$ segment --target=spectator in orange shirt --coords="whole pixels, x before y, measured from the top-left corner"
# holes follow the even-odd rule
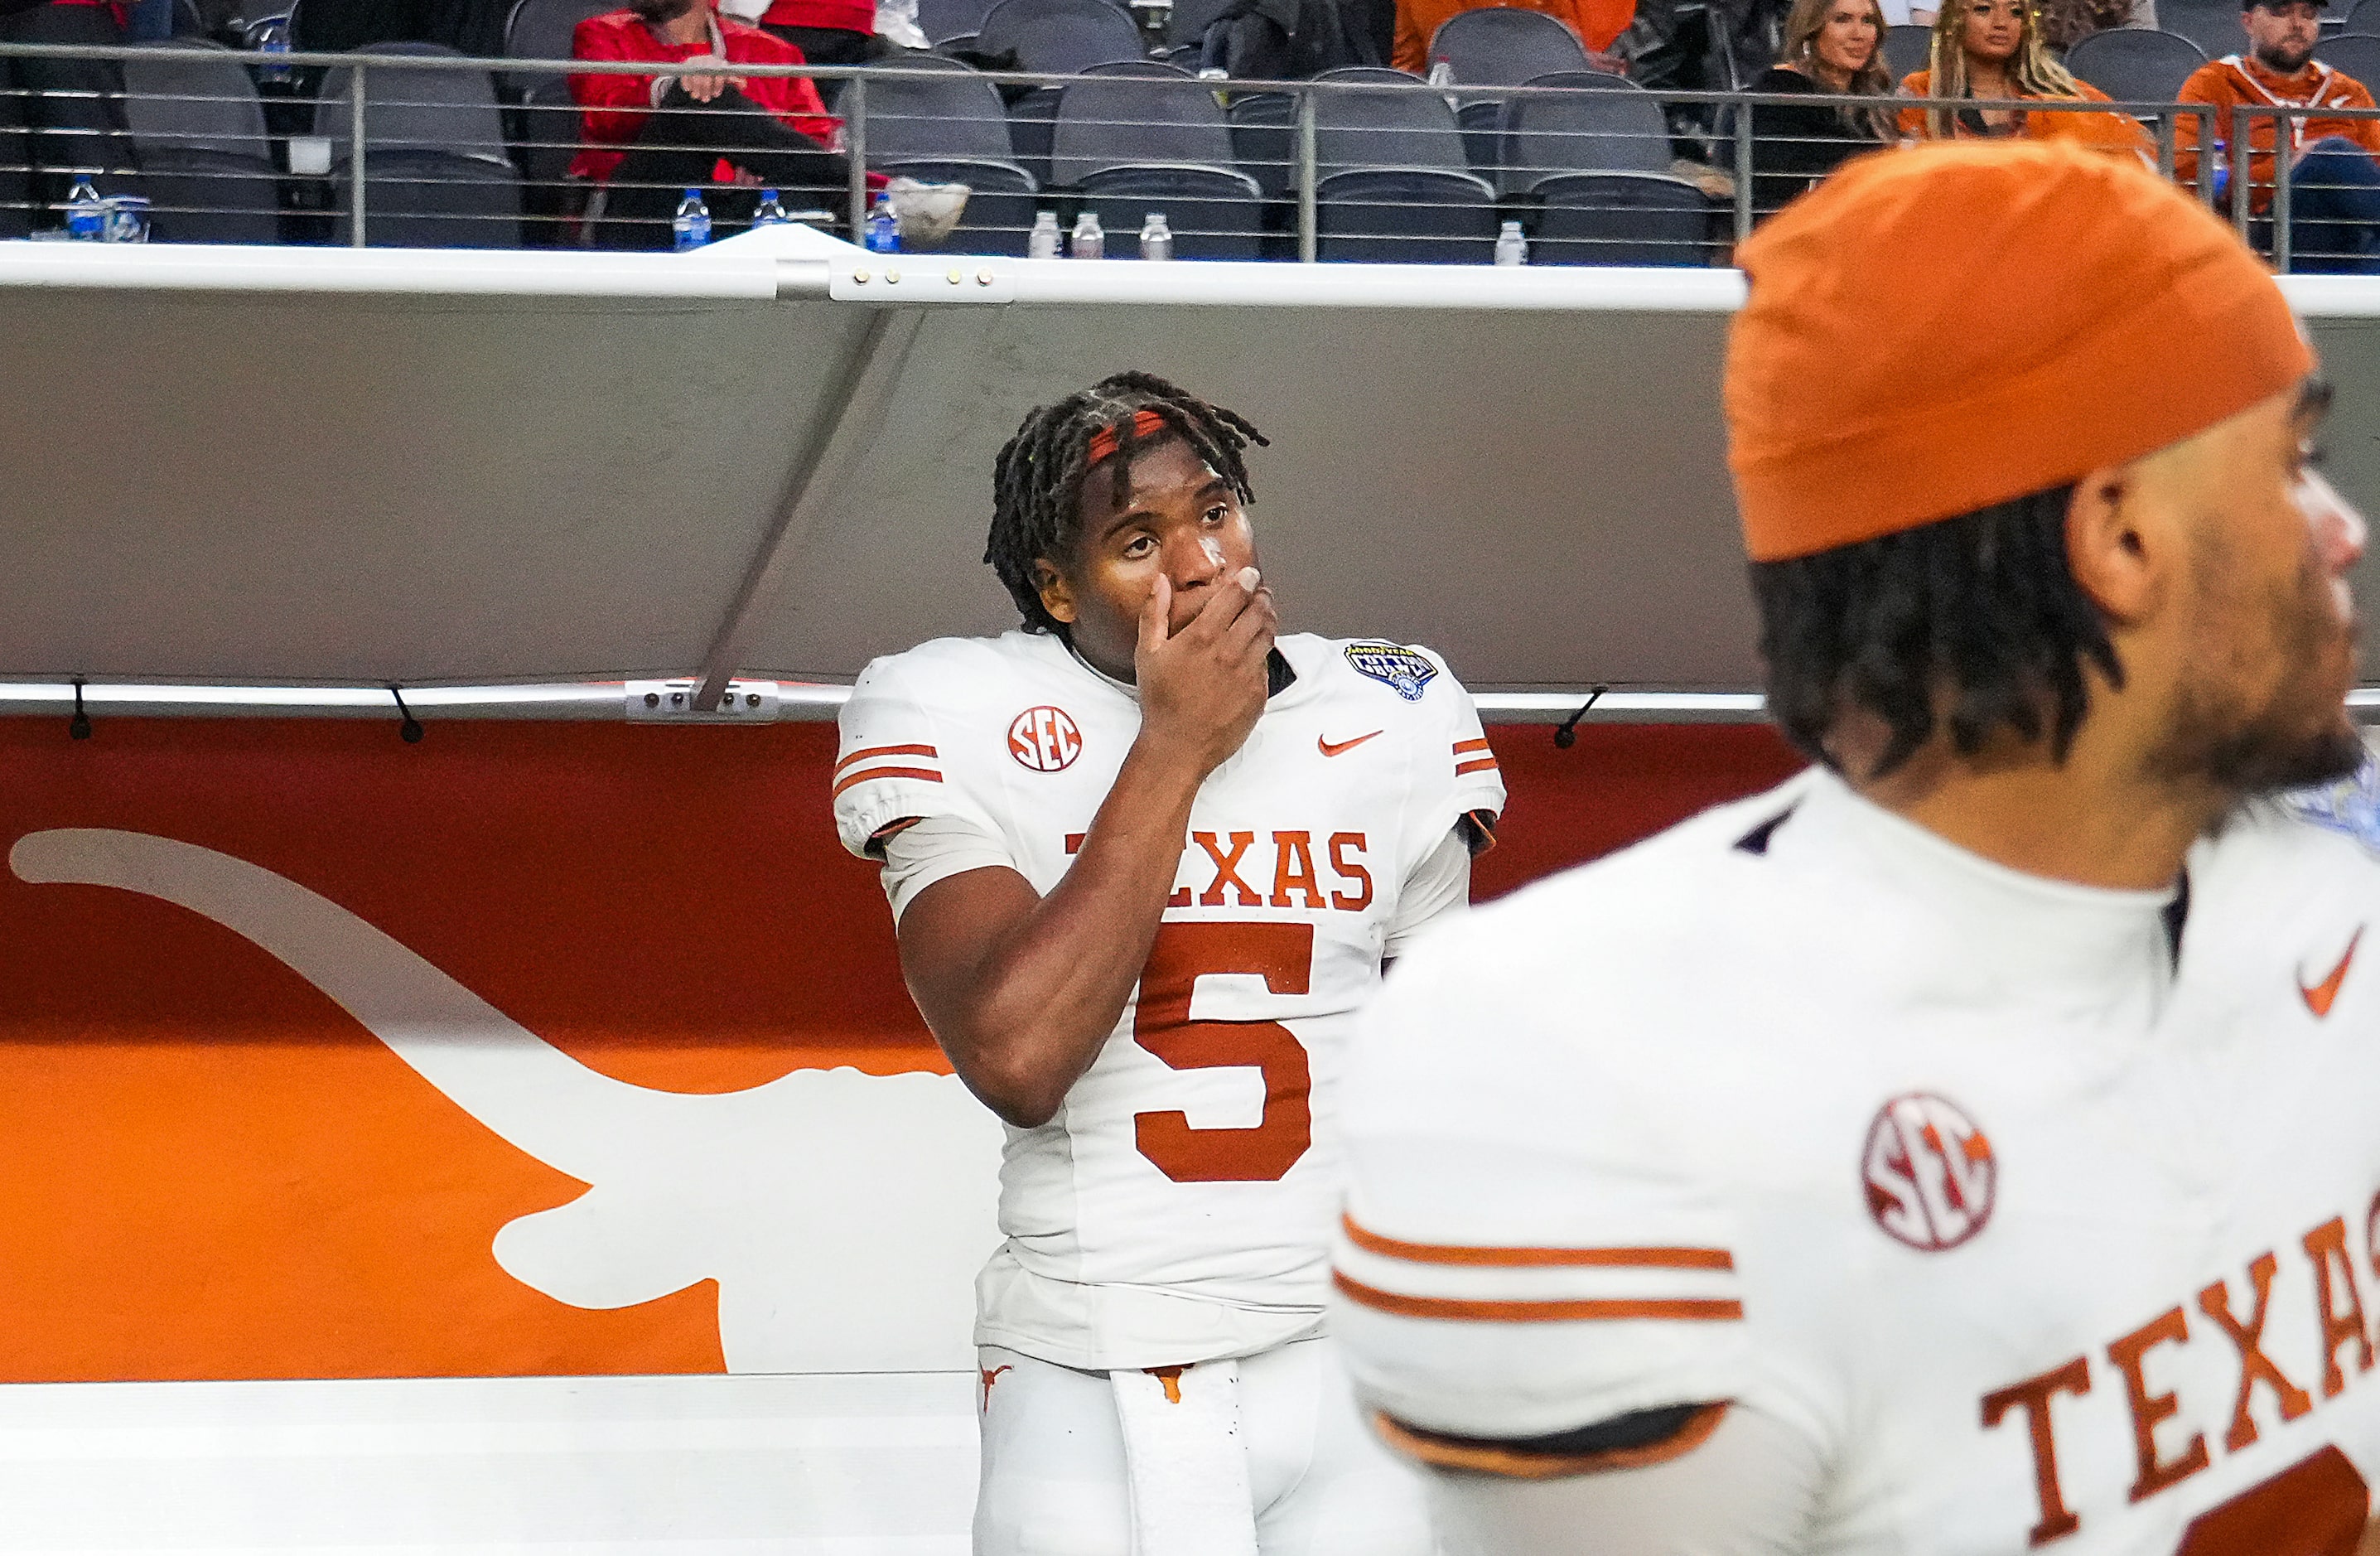
[[[1634,18],[1635,0],[1527,0],[1523,8],[1537,9],[1557,18],[1575,33],[1595,59],[1597,67],[1621,74],[1623,67],[1609,52]],[[1429,47],[1439,26],[1462,11],[1488,7],[1500,0],[1396,0],[1393,67],[1422,75],[1429,69]]]
[[[1900,83],[1904,95],[1920,98],[2108,102],[2105,94],[2076,79],[2050,56],[2040,35],[2036,15],[2025,0],[1946,0],[1932,27],[1928,69],[1912,73]],[[1902,134],[1918,139],[2022,136],[2043,140],[2064,139],[2107,149],[2151,154],[2153,145],[2136,121],[2119,112],[1911,107],[1899,115]]]
[[[2380,266],[2380,121],[2314,113],[2288,116],[2290,147],[2292,269],[2368,272]],[[2374,98],[2363,84],[2313,58],[2323,0],[2250,0],[2241,12],[2248,49],[2199,67],[2182,85],[2177,101],[2216,107],[2214,136],[2223,178],[2234,176],[2224,148],[2233,130],[2233,108],[2372,109]],[[2275,198],[2277,115],[2252,115],[2249,124],[2251,205],[2259,216],[2268,214]],[[2175,115],[2176,177],[2193,184],[2198,177],[2202,119],[2197,114]]]

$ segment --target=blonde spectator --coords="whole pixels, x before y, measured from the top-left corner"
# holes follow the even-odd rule
[[[1900,85],[1905,96],[1955,100],[2110,101],[2102,92],[2075,78],[2052,57],[2043,39],[2039,14],[2022,0],[1956,0],[1944,6],[1933,24],[1928,69],[1911,74]],[[1904,108],[1899,115],[1902,134],[1916,139],[2022,136],[2043,140],[2064,139],[2109,149],[2149,153],[2151,142],[2136,122],[2121,113],[2072,111],[2034,112],[2007,108],[1947,107]]]
[[[1817,182],[1850,156],[1886,144],[1895,138],[1894,116],[1888,103],[1893,85],[1882,61],[1881,42],[1887,22],[1878,0],[1796,0],[1786,19],[1779,62],[1753,82],[1750,91],[1764,94],[1845,94],[1876,98],[1874,105],[1768,104],[1751,108],[1756,212],[1766,215]]]

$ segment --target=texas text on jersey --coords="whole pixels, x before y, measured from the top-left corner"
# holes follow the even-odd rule
[[[2380,863],[2332,827],[2265,811],[2192,853],[2184,897],[2074,887],[1991,866],[1815,773],[1478,912],[1403,963],[1365,1024],[1365,1062],[1347,1096],[1352,1199],[1337,1254],[1341,1335],[1362,1393],[1439,1462],[1670,1406],[1706,1406],[1658,1451],[1690,1457],[1730,1412],[1763,1418],[1794,1441],[1771,1463],[1814,1466],[1761,1547],[1822,1553],[2006,1552],[2029,1546],[2137,1556],[2348,1556],[2358,1548],[2380,1458],[2374,1320],[2380,1318],[2380,992],[2356,954],[2380,911]]]
[[[1463,825],[1485,834],[1503,803],[1502,783],[1467,694],[1427,650],[1290,635],[1276,645],[1293,678],[1274,692],[1246,741],[1198,790],[1178,876],[1135,1000],[1047,1125],[1010,1130],[1002,1166],[1002,1246],[979,1280],[978,1342],[1090,1370],[1164,1367],[1250,1354],[1316,1331],[1327,1294],[1327,1247],[1341,1184],[1336,1103],[1349,1027],[1416,906],[1402,900],[1406,881]],[[844,711],[832,804],[842,841],[865,857],[905,823],[949,819],[994,840],[1005,862],[1046,895],[1063,875],[1136,736],[1141,712],[1132,688],[1090,670],[1055,636],[1014,631],[994,639],[941,639],[868,665]]]

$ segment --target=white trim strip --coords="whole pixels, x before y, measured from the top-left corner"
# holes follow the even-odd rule
[[[123,717],[319,717],[398,720],[395,698],[385,687],[216,686],[128,683],[85,685],[82,700],[88,713]],[[420,718],[594,722],[625,718],[625,682],[506,686],[402,687],[406,706]],[[1582,722],[1636,723],[1756,723],[1766,718],[1765,699],[1756,691],[1605,690]],[[1590,687],[1474,693],[1484,724],[1562,723],[1594,695]],[[774,683],[775,716],[688,714],[663,722],[742,723],[832,721],[850,696],[850,687],[834,683]],[[0,716],[68,716],[74,709],[74,687],[68,683],[0,683]],[[2380,723],[2380,685],[2351,690],[2346,706],[2358,722]],[[692,687],[691,679],[668,683]]]

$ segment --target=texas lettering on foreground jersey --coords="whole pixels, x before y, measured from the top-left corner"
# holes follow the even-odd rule
[[[1831,774],[1815,773],[1476,912],[1402,962],[1367,1016],[1347,1104],[1352,1199],[1336,1254],[1341,1303],[1332,1319],[1368,1403],[1426,1431],[1500,1441],[1556,1434],[1642,1410],[1725,1401],[1799,1433],[1822,1468],[1807,1527],[1767,1532],[1760,1548],[1863,1556],[2058,1550],[2080,1556],[2352,1556],[2380,1466],[2374,1222],[2380,1205],[2380,966],[2356,959],[2380,913],[2380,865],[2352,838],[2275,808],[2192,852],[2185,914],[2160,894],[2094,891],[2004,871],[1860,799]]]
[[[1316,1330],[1328,1291],[1327,1250],[1342,1182],[1336,1102],[1354,1010],[1375,988],[1403,881],[1466,815],[1492,821],[1504,788],[1467,694],[1427,650],[1293,635],[1277,644],[1295,680],[1273,695],[1245,742],[1199,789],[1177,879],[1148,967],[1106,1045],[1047,1125],[1007,1133],[1000,1216],[1006,1241],[979,1278],[978,1342],[1093,1369],[1163,1366],[1251,1353]],[[909,819],[956,818],[998,842],[1010,864],[1045,894],[1062,879],[1139,731],[1139,706],[1130,688],[1089,670],[1054,638],[1014,631],[995,639],[941,639],[869,664],[844,709],[833,806],[842,842],[863,857],[881,832]]]

